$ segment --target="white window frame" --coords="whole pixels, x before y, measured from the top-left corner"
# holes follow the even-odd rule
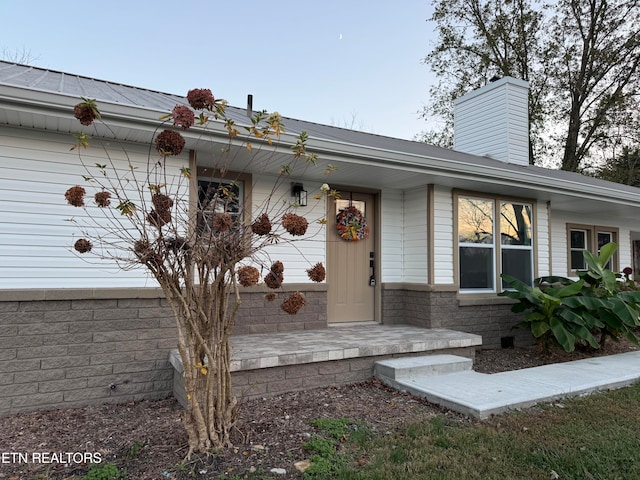
[[[500,272],[504,274],[504,269],[502,259],[502,250],[517,250],[530,252],[529,259],[529,267],[531,274],[529,284],[533,286],[533,279],[536,277],[534,269],[535,264],[534,259],[535,252],[534,247],[534,221],[533,217],[534,213],[534,203],[519,200],[503,199],[505,198],[497,200],[497,203],[500,207],[500,212],[502,212],[502,204],[512,204],[521,205],[525,207],[529,207],[530,230],[528,234],[530,241],[530,245],[522,245],[502,243],[502,230],[501,226],[504,221],[502,213],[498,216],[497,228],[500,233],[498,241],[500,245]],[[505,289],[500,278],[498,285],[501,291]]]
[[[583,262],[581,267],[577,268],[576,269],[572,263],[573,259],[573,254],[576,252],[580,252],[581,255],[584,250],[590,250],[590,236],[591,238],[590,230],[586,228],[570,228],[568,231],[568,240],[569,254],[568,258],[569,270],[574,272],[585,268],[585,264]],[[583,234],[584,242],[584,247],[572,247],[572,242],[573,232],[578,232]]]
[[[503,290],[501,277],[502,269],[502,250],[526,250],[531,252],[530,257],[531,285],[536,275],[535,227],[535,213],[536,203],[531,200],[503,197],[485,196],[470,192],[455,192],[454,196],[455,208],[455,228],[454,235],[456,242],[456,275],[459,291],[463,294],[495,293]],[[492,202],[492,224],[493,230],[492,234],[493,242],[488,244],[464,242],[460,242],[459,229],[459,214],[460,199],[474,199]],[[490,248],[494,251],[492,256],[493,276],[493,285],[488,288],[462,288],[460,279],[461,257],[460,251],[461,247],[470,248]],[[502,220],[501,208],[504,203],[523,205],[530,207],[530,213],[531,231],[530,235],[531,245],[517,245],[503,244],[501,224]]]
[[[496,204],[492,199],[470,195],[460,195],[457,200],[457,218],[459,219],[459,211],[460,199],[478,200],[483,202],[492,203],[491,216],[492,229],[491,236],[492,240],[491,243],[460,242],[459,229],[459,221],[457,223],[457,230],[455,234],[458,241],[458,245],[457,249],[458,255],[458,284],[462,283],[460,278],[462,255],[460,254],[461,248],[492,249],[491,262],[493,266],[493,286],[485,288],[460,288],[460,292],[471,293],[480,293],[495,292],[496,277],[495,279],[496,269],[495,270],[496,261],[496,223],[495,219],[496,215]]]
[[[588,225],[567,223],[566,227],[567,231],[567,275],[571,277],[577,276],[577,271],[587,269],[584,263],[582,268],[574,269],[571,260],[571,252],[587,250],[599,256],[600,252],[598,238],[599,234],[608,234],[611,242],[618,242],[619,234],[619,229],[615,227],[604,226],[600,225]],[[586,246],[585,249],[571,248],[571,234],[575,231],[581,231],[585,233]],[[619,270],[619,252],[616,251],[609,262],[607,268],[613,271]]]

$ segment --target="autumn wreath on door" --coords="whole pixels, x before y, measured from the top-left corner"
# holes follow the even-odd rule
[[[367,239],[370,233],[365,216],[363,214],[359,209],[352,205],[340,210],[336,217],[337,230],[341,238],[346,241],[355,241]]]

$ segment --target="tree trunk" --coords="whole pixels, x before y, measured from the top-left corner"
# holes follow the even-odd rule
[[[197,452],[207,453],[214,449],[219,449],[231,446],[231,432],[236,423],[237,401],[233,393],[230,368],[231,356],[229,340],[239,304],[239,296],[235,296],[230,309],[229,300],[233,285],[223,280],[224,275],[204,290],[196,287],[182,289],[181,297],[168,299],[172,306],[177,302],[180,306],[177,322],[179,341],[178,347],[183,364],[185,389],[190,408],[184,413],[184,423],[188,436],[189,449],[186,458]],[[197,304],[194,295],[199,295]]]
[[[564,152],[561,169],[566,171],[575,172],[578,170],[580,160],[577,156],[578,143],[581,123],[580,120],[580,109],[578,105],[578,98],[573,98],[572,105],[569,115],[569,125],[564,150]]]

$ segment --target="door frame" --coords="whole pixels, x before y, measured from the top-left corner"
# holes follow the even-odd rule
[[[374,259],[376,284],[374,288],[374,323],[382,324],[382,301],[381,297],[382,285],[381,244],[382,220],[381,209],[381,190],[372,188],[351,186],[347,186],[342,184],[336,185],[331,184],[331,187],[340,193],[347,192],[359,193],[372,195],[374,204],[374,227],[372,233],[374,236]],[[328,213],[334,211],[333,206],[333,198],[328,196],[327,205],[327,228],[333,227],[333,213]],[[345,325],[350,325],[351,323],[330,322],[327,317],[327,324],[336,326]],[[328,248],[329,236],[325,234],[325,251],[328,256]]]

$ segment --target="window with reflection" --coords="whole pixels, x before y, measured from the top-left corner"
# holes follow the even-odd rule
[[[533,250],[532,227],[532,205],[502,201],[500,205],[500,218],[501,266],[501,272],[515,277],[531,286],[533,278]],[[502,282],[502,289],[507,288],[506,283]]]
[[[494,202],[489,200],[466,197],[459,197],[458,206],[458,233],[459,255],[459,267],[460,289],[486,290],[494,288],[494,270],[492,266],[495,262],[494,247]]]
[[[466,291],[496,291],[501,273],[511,275],[530,285],[533,281],[533,224],[531,204],[486,198],[475,198],[471,196],[459,196],[457,202],[459,270],[460,289]],[[501,289],[507,286],[500,284]]]

